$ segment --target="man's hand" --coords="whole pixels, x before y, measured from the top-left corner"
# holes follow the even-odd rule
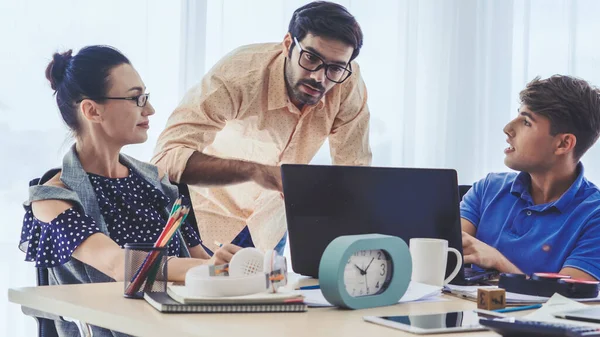
[[[472,263],[484,268],[488,268],[497,269],[501,261],[505,258],[499,251],[470,235],[465,232],[462,232],[463,251],[464,257],[464,263]]]
[[[253,180],[258,184],[264,188],[277,191],[282,192],[282,180],[281,176],[280,167],[278,166],[257,165],[256,171],[253,175]]]
[[[221,247],[215,251],[214,256],[214,264],[217,265],[225,264],[230,262],[234,254],[238,252],[238,251],[242,248],[238,246],[233,244],[226,244]]]
[[[524,273],[496,249],[484,243],[465,232],[462,232],[463,251],[464,257],[464,263],[472,263],[484,268],[496,269],[497,270],[504,273],[516,273],[520,274]]]

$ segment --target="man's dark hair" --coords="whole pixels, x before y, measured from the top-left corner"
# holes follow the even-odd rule
[[[346,8],[338,4],[324,1],[315,1],[299,8],[294,12],[290,21],[288,32],[300,42],[309,32],[314,35],[342,41],[346,43],[354,48],[350,61],[355,59],[359,53],[363,43],[363,34],[361,29],[354,16],[349,13]],[[293,41],[290,50],[290,55],[295,44]]]
[[[575,158],[579,160],[583,155],[599,138],[600,130],[600,90],[583,80],[571,76],[555,75],[546,79],[534,78],[520,93],[520,102],[534,112],[549,119],[550,123],[550,132],[552,136],[562,133],[570,133],[576,136],[576,145],[574,151]]]

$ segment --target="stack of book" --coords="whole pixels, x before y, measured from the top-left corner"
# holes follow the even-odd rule
[[[204,297],[190,296],[187,292],[185,286],[172,284],[168,286],[167,293],[153,292],[148,292],[144,294],[144,299],[157,310],[167,313],[212,313],[257,312],[303,312],[307,310],[307,306],[304,302],[304,297],[299,292],[267,293],[261,293],[243,296],[227,297]]]

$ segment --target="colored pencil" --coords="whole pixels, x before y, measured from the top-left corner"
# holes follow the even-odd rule
[[[150,290],[155,280],[157,274],[161,264],[156,261],[160,253],[158,250],[151,250],[148,254],[132,278],[125,292],[127,295],[131,296],[139,290],[146,280],[145,290]],[[171,212],[164,229],[159,236],[154,245],[154,248],[163,248],[167,246],[176,232],[184,222],[189,212],[189,208],[186,206],[182,206],[181,198],[178,198],[173,205]]]

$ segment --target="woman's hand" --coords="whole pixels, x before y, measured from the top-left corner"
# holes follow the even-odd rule
[[[224,245],[217,249],[214,254],[214,264],[217,265],[229,263],[234,254],[238,252],[238,251],[242,248],[238,246],[233,244],[224,244]]]

